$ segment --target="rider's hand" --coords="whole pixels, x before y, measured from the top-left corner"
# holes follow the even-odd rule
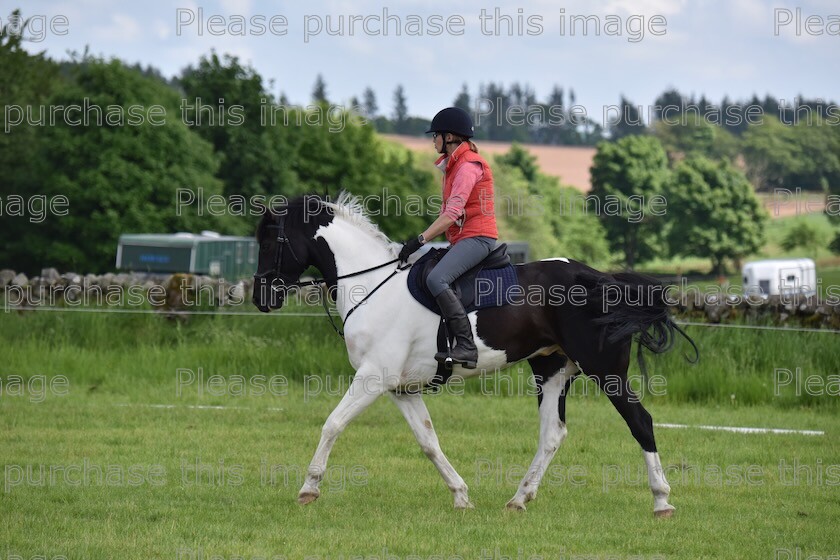
[[[405,242],[399,254],[399,258],[400,262],[407,262],[408,258],[422,246],[421,236],[410,239]]]

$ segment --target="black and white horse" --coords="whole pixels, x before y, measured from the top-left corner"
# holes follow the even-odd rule
[[[405,273],[398,273],[395,261],[401,245],[391,242],[365,215],[358,199],[344,193],[333,203],[311,195],[265,212],[258,226],[259,260],[254,289],[253,303],[264,313],[281,307],[288,288],[297,285],[302,272],[310,266],[318,268],[334,295],[344,326],[346,348],[356,373],[345,395],[326,420],[298,499],[302,505],[316,500],[332,446],[346,426],[380,396],[388,395],[402,412],[424,453],[433,462],[453,494],[455,508],[471,508],[467,485],[442,452],[422,395],[415,389],[431,382],[435,375],[439,317],[414,300],[407,287]],[[538,394],[540,429],[536,455],[507,507],[522,510],[536,495],[540,481],[566,434],[565,401],[571,382],[581,371],[596,382],[611,400],[642,448],[657,516],[670,516],[675,509],[668,501],[670,491],[655,444],[652,419],[628,385],[627,374],[634,334],[644,346],[658,352],[670,347],[675,327],[668,315],[660,288],[641,275],[629,274],[606,275],[571,259],[555,258],[516,266],[519,282],[530,296],[518,304],[486,309],[469,314],[479,352],[478,367],[474,371],[455,366],[455,374],[464,377],[497,370],[526,359],[532,367]],[[605,298],[608,290],[623,296]]]

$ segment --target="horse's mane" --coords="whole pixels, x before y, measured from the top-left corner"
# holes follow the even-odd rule
[[[335,216],[340,216],[370,235],[382,241],[390,251],[395,253],[395,245],[366,214],[362,200],[360,196],[353,195],[346,191],[342,191],[334,202],[325,200],[321,200],[322,204],[333,211]]]

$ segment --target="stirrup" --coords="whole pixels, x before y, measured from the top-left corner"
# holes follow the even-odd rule
[[[454,364],[462,365],[466,369],[477,369],[477,362],[468,360],[455,360],[450,353],[437,352],[435,356],[435,360],[444,365],[447,370],[451,370]]]

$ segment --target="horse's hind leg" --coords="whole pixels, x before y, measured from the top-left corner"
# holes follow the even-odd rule
[[[598,383],[602,391],[606,393],[611,402],[626,422],[631,432],[642,448],[647,469],[650,487],[654,497],[654,516],[659,517],[670,517],[676,508],[668,503],[670,488],[665,476],[655,442],[652,417],[643,406],[629,384],[625,375],[588,375]]]
[[[350,386],[342,399],[326,420],[317,449],[310,463],[305,481],[299,492],[298,499],[299,503],[304,505],[316,500],[320,495],[319,485],[326,471],[327,461],[332,448],[338,437],[350,422],[378,398],[382,393],[373,389],[377,384],[367,382],[369,377],[361,367],[357,372]]]
[[[506,506],[508,509],[522,510],[526,508],[525,504],[536,496],[539,484],[554,455],[566,436],[567,432],[565,421],[565,404],[566,394],[571,381],[578,372],[577,366],[562,355],[554,354],[547,356],[540,356],[529,360],[533,371],[538,391],[538,398],[540,422],[540,430],[538,448],[534,458],[516,493]]]
[[[437,468],[454,497],[454,508],[459,509],[473,508],[468,498],[468,488],[465,482],[452,466],[441,449],[426,406],[420,394],[389,394],[406,419],[421,449]]]

